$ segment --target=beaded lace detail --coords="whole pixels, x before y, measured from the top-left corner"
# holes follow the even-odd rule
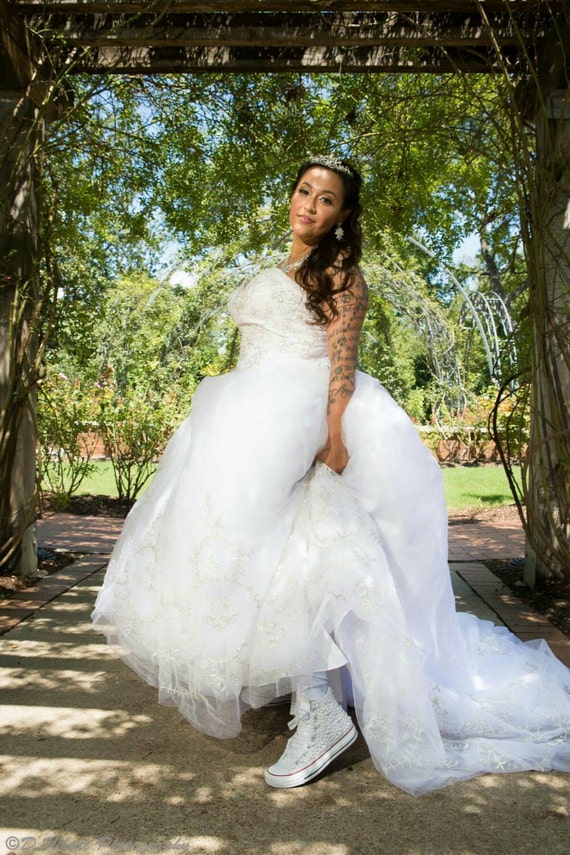
[[[305,294],[302,288],[279,268],[272,268],[259,274],[232,294],[228,306],[232,318],[241,330],[240,355],[237,366],[238,371],[256,368],[262,365],[289,362],[293,360],[319,360],[328,366],[326,331],[323,326],[311,323],[311,315],[305,304]]]
[[[294,766],[308,764],[312,762],[347,734],[353,727],[351,719],[338,704],[330,688],[326,696],[318,701],[311,701],[302,695],[296,699],[296,715],[289,724],[290,729],[297,729],[288,742],[282,758]]]

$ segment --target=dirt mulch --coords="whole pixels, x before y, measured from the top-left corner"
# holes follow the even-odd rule
[[[480,507],[449,511],[449,524],[454,525],[467,524],[481,522],[498,522],[519,525],[521,521],[516,505],[512,504],[488,508],[480,508]]]
[[[40,579],[57,571],[62,569],[83,557],[83,553],[72,553],[56,550],[38,549],[38,578]],[[18,575],[6,573],[7,574],[0,574],[0,600],[12,598],[15,593],[35,586],[39,580],[32,577],[23,577]]]
[[[71,498],[70,504],[63,510],[67,513],[85,516],[106,516],[116,518],[125,518],[135,501],[124,501],[113,497],[98,495],[79,495]],[[450,511],[449,516],[450,525],[474,523],[481,521],[497,521],[518,524],[520,520],[515,504],[489,508],[472,508]],[[55,506],[49,495],[44,499],[43,512],[56,512],[62,509]]]
[[[99,495],[78,495],[72,497],[68,506],[64,508],[57,507],[53,496],[48,493],[43,495],[42,512],[56,512],[60,511],[83,516],[105,516],[124,519],[134,504],[134,500],[126,501],[114,497]],[[475,523],[479,521],[497,521],[518,524],[520,520],[516,506],[514,504],[488,508],[474,507],[449,512],[449,523],[453,525],[471,523]]]
[[[100,495],[83,495],[73,496],[65,508],[58,507],[49,493],[42,498],[42,514],[48,512],[52,513],[60,511],[82,516],[103,516],[115,518],[125,518],[134,504],[134,500],[127,501],[112,497]]]
[[[533,589],[529,588],[523,580],[523,560],[504,561],[496,559],[484,562],[487,567],[522,601],[549,619],[554,626],[570,637],[570,578],[563,580],[552,578],[542,582]]]

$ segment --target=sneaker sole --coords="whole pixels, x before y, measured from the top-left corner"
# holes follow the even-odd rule
[[[265,780],[267,784],[275,788],[291,788],[300,786],[310,781],[326,768],[332,761],[355,742],[358,736],[358,731],[352,723],[350,730],[331,747],[310,764],[292,773],[285,775],[280,775],[273,773],[268,768],[265,772]]]

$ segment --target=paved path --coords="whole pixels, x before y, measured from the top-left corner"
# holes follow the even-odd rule
[[[118,660],[89,625],[89,616],[120,521],[58,515],[40,522],[40,545],[90,552],[81,561],[47,578],[3,608],[0,618],[8,630],[0,641],[0,762],[3,770],[0,779],[0,852],[23,851],[101,855],[186,852],[201,855],[448,855],[567,855],[569,835],[570,776],[556,773],[487,775],[415,800],[388,783],[374,770],[361,737],[320,780],[305,788],[280,792],[264,786],[263,771],[281,752],[288,734],[286,708],[249,713],[239,738],[219,742],[195,732],[174,709],[157,706],[155,692]],[[477,523],[450,527],[450,550],[454,586],[460,607],[495,620],[502,618],[524,638],[526,633],[549,634],[549,623],[521,605],[480,562],[487,557],[521,557],[523,540],[518,528]],[[555,639],[564,658],[568,653],[568,638]]]

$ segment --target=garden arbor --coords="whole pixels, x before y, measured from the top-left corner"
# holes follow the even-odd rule
[[[530,182],[521,201],[529,274],[529,294],[533,323],[533,414],[526,521],[529,573],[549,571],[570,573],[570,261],[570,109],[568,98],[569,3],[526,0],[437,0],[332,0],[225,0],[136,2],[131,0],[0,0],[1,35],[0,50],[0,335],[0,562],[31,574],[35,566],[34,518],[35,492],[35,388],[42,354],[36,331],[45,291],[46,261],[42,251],[36,171],[41,160],[42,129],[51,118],[66,114],[66,76],[75,73],[103,74],[332,72],[347,73],[498,73],[508,79],[513,102],[513,129],[522,129],[523,120],[536,119],[536,153],[527,158]]]

